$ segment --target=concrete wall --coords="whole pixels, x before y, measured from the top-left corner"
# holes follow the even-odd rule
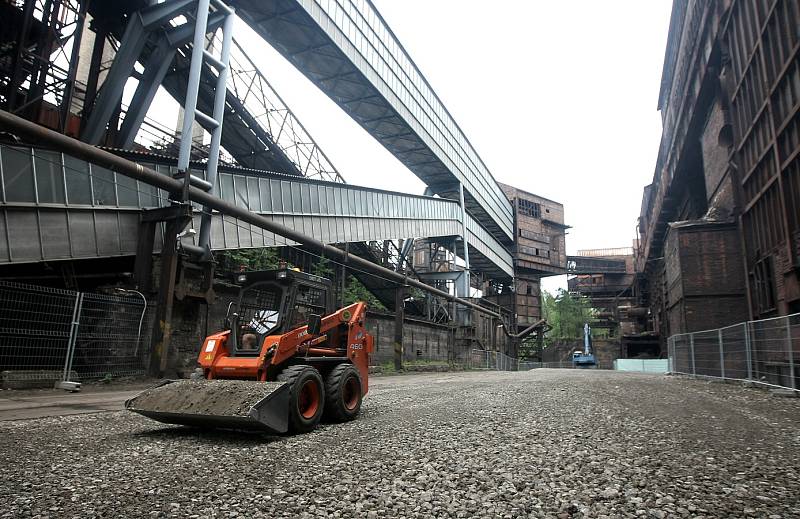
[[[403,361],[423,360],[438,361],[445,361],[462,357],[465,352],[455,352],[451,355],[453,341],[451,332],[447,327],[407,318],[404,323],[403,350]],[[375,340],[375,351],[371,359],[373,366],[388,362],[392,362],[394,358],[394,315],[389,313],[368,312],[367,329],[373,336]]]

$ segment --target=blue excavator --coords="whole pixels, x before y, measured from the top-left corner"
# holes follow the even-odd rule
[[[595,368],[597,363],[592,347],[591,328],[588,323],[584,323],[584,347],[583,351],[579,350],[573,352],[572,360],[574,368]]]

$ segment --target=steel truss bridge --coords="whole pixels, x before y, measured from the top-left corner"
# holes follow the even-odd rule
[[[473,147],[369,0],[247,0],[207,1],[206,35],[197,40],[198,0],[87,2],[80,0],[18,0],[3,6],[9,16],[5,33],[18,36],[13,52],[0,62],[0,101],[6,110],[109,149],[170,176],[180,167],[173,155],[181,136],[152,121],[147,112],[161,86],[182,106],[192,105],[192,49],[202,41],[205,58],[199,70],[194,121],[213,135],[219,126],[220,172],[209,173],[208,149],[200,142],[192,143],[190,172],[195,180],[222,198],[325,242],[338,244],[384,240],[435,239],[456,248],[454,236],[467,242],[470,269],[497,281],[509,283],[514,274],[510,247],[515,239],[512,207]],[[134,255],[141,209],[164,207],[170,203],[165,192],[71,156],[30,145],[9,143],[0,147],[0,264]],[[284,56],[428,186],[425,197],[348,185],[236,40],[227,44],[222,30],[230,9]],[[231,218],[205,210],[210,219],[210,247],[214,250],[287,245],[292,243]],[[122,105],[122,95],[132,76],[137,81],[130,104]],[[203,208],[196,205],[195,227],[201,227]],[[79,75],[78,61],[88,62],[88,74]],[[163,225],[156,234],[155,251],[162,245]],[[220,121],[211,117],[222,99]],[[213,57],[222,48],[226,64]],[[224,92],[214,86],[224,78]]]

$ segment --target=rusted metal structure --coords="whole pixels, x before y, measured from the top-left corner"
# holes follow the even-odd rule
[[[579,250],[576,255],[567,257],[567,273],[572,276],[568,280],[568,289],[572,293],[587,297],[596,311],[593,327],[608,329],[609,336],[619,340],[621,357],[635,357],[640,355],[657,356],[661,353],[658,341],[650,329],[648,315],[648,309],[644,306],[636,280],[634,247],[594,249]]]
[[[542,317],[540,283],[542,277],[565,274],[567,265],[565,242],[565,233],[569,226],[564,224],[564,209],[562,204],[503,183],[499,184],[514,209],[514,225],[515,241],[513,252],[516,278],[513,291],[499,287],[499,292],[493,293],[491,299],[501,306],[512,308],[517,317],[517,327],[522,329],[539,321]]]
[[[658,105],[662,115],[663,132],[653,180],[644,190],[638,228],[639,237],[636,255],[639,289],[650,310],[653,330],[664,338],[672,334],[727,325],[747,318],[754,319],[800,312],[800,83],[800,4],[794,0],[676,0],[673,7]]]
[[[81,0],[0,0],[0,108],[58,132],[158,172],[161,181],[187,178],[183,191],[175,192],[58,147],[48,147],[44,141],[22,140],[7,126],[0,142],[0,275],[31,280],[46,271],[53,284],[125,284],[159,292],[153,351],[168,352],[172,302],[186,297],[210,302],[213,298],[213,251],[268,247],[300,248],[302,242],[281,236],[211,206],[191,205],[186,190],[189,186],[333,247],[342,255],[341,281],[349,268],[387,307],[408,314],[426,315],[431,321],[469,328],[489,346],[499,333],[512,341],[538,320],[538,277],[535,291],[514,284],[514,212],[508,198],[371,2],[283,0],[131,0],[112,2]],[[231,34],[233,13],[274,47],[428,186],[424,197],[349,186]],[[432,260],[448,269],[419,272],[412,259],[415,244],[427,240],[436,247]],[[181,107],[179,127],[150,119],[165,93]],[[560,260],[523,252],[522,279],[540,270],[548,274]],[[516,314],[480,297],[500,293],[523,310],[524,321],[512,326]],[[388,269],[389,277],[356,267],[362,259]],[[524,291],[525,303],[512,299],[516,289]],[[467,303],[457,312],[454,297]]]

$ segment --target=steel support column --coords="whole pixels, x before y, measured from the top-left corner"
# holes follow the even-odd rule
[[[161,256],[161,264],[157,305],[157,314],[155,326],[153,327],[151,339],[152,348],[149,367],[150,376],[159,377],[163,376],[168,367],[170,348],[172,313],[179,257],[178,250],[178,235],[191,221],[191,205],[182,204],[168,208],[170,215],[165,217],[166,223],[166,228]]]
[[[467,235],[467,228],[466,224],[467,220],[467,214],[465,204],[463,184],[459,182],[459,201],[461,209],[462,232],[463,256],[465,263],[465,269],[462,281],[461,280],[462,287],[460,295],[462,297],[469,297],[470,287],[470,266]]]
[[[395,301],[394,341],[394,369],[399,372],[403,370],[403,333],[404,317],[404,307],[406,288],[403,284],[396,288]]]

